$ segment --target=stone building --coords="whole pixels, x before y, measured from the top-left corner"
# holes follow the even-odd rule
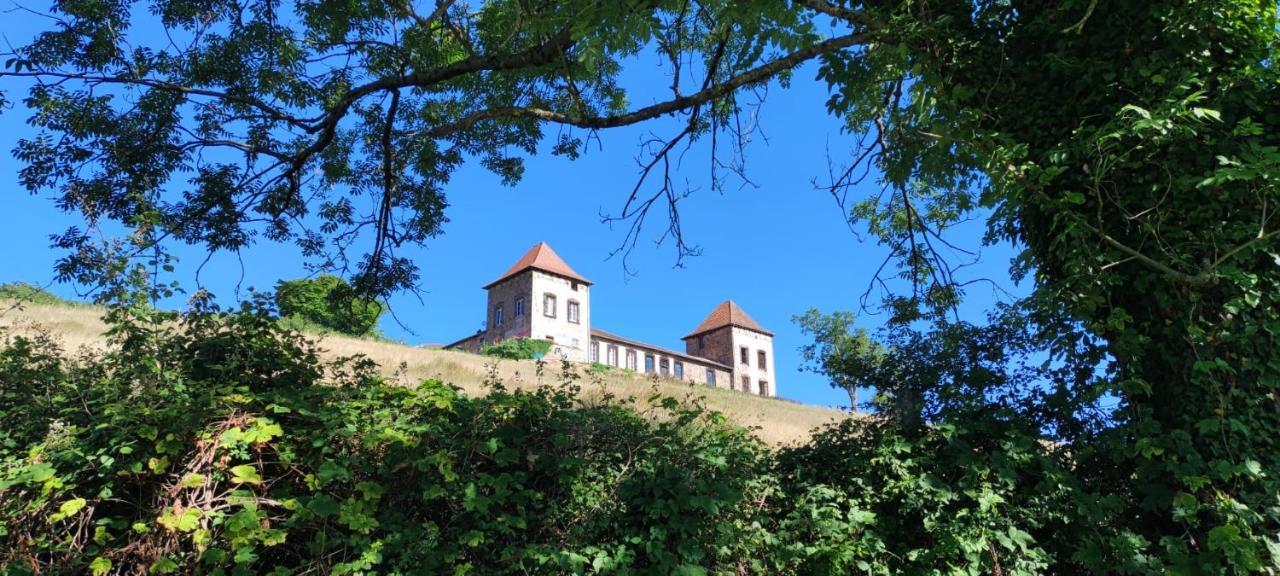
[[[703,384],[766,396],[777,396],[773,348],[773,334],[754,321],[732,300],[721,303],[694,329],[684,338],[685,351],[681,352],[627,338],[592,326],[590,299],[592,283],[574,271],[545,243],[538,243],[502,275],[484,287],[488,294],[485,328],[444,348],[479,352],[483,346],[512,338],[535,338],[551,341],[553,356],[576,362],[597,363],[678,380]]]

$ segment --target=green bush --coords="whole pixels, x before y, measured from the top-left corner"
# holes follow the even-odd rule
[[[24,282],[0,283],[0,300],[15,300],[37,304],[58,305],[79,305],[80,303],[60,297],[36,285]]]
[[[656,422],[623,405],[578,406],[568,386],[509,391],[496,382],[487,396],[470,398],[435,380],[408,387],[384,381],[366,359],[321,362],[313,345],[257,308],[246,307],[237,314],[114,314],[113,348],[69,357],[48,337],[9,337],[0,354],[0,573],[390,573],[654,573],[749,572],[767,543],[761,531],[759,499],[767,493],[766,450],[747,433],[694,406],[658,399],[668,417]]]
[[[546,340],[527,338],[514,338],[501,341],[496,344],[486,344],[481,349],[481,353],[485,355],[517,360],[535,359],[544,357],[551,348],[551,342]]]
[[[281,316],[287,319],[297,319],[323,328],[350,335],[363,336],[375,334],[377,322],[385,308],[381,302],[357,297],[352,287],[341,278],[331,275],[322,275],[314,278],[278,282],[275,293],[275,302]]]

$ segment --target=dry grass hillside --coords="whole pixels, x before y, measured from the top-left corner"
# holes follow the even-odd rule
[[[778,445],[805,441],[812,429],[847,416],[841,411],[666,380],[654,380],[645,376],[615,371],[592,377],[584,374],[580,382],[585,394],[595,397],[607,392],[619,397],[630,397],[642,402],[654,392],[683,399],[691,395],[703,397],[707,406],[754,430],[763,441]],[[316,337],[325,354],[331,357],[362,354],[376,361],[387,375],[409,383],[428,378],[436,378],[459,387],[471,394],[483,394],[485,382],[492,374],[508,386],[530,387],[559,381],[562,366],[547,363],[540,378],[533,361],[502,360],[467,353],[415,347],[328,334]],[[11,302],[0,302],[0,324],[19,332],[43,328],[59,336],[68,349],[102,346],[105,326],[99,318],[101,310],[91,306],[44,305],[27,303],[17,307]]]

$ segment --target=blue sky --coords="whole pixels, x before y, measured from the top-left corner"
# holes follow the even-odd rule
[[[650,134],[674,135],[678,124],[669,120],[598,133],[585,156],[573,161],[544,152],[527,160],[524,180],[509,188],[474,162],[458,171],[447,189],[450,221],[440,237],[406,251],[423,269],[421,298],[405,293],[390,300],[401,324],[384,317],[383,332],[410,343],[444,343],[473,332],[484,320],[485,293],[480,287],[497,277],[536,242],[546,241],[578,272],[593,281],[592,316],[594,326],[658,345],[682,349],[681,338],[723,300],[734,299],[758,322],[775,333],[779,395],[798,401],[827,406],[847,406],[847,394],[831,388],[821,376],[801,372],[798,348],[808,342],[791,319],[808,309],[858,311],[859,299],[887,252],[870,240],[861,241],[845,226],[844,215],[827,194],[812,185],[827,175],[829,153],[836,164],[847,158],[854,142],[825,111],[826,86],[815,80],[815,65],[798,69],[789,88],[771,86],[758,118],[761,129],[747,149],[748,186],[730,178],[722,195],[710,189],[708,153],[704,143],[686,154],[674,177],[696,191],[680,205],[686,239],[704,252],[676,269],[674,246],[652,244],[665,225],[664,214],[654,214],[627,264],[636,275],[627,275],[619,258],[607,258],[624,240],[626,227],[601,223],[600,213],[617,213],[638,176],[639,143]],[[48,248],[48,237],[82,221],[58,211],[48,196],[30,196],[17,182],[21,164],[8,153],[0,155],[0,244],[10,248],[0,259],[0,281],[50,282],[57,251]],[[295,248],[262,243],[239,255],[216,254],[202,272],[199,281],[225,303],[245,295],[249,286],[267,290],[278,280],[306,275]],[[655,102],[668,84],[651,54],[634,60],[626,78],[633,107]],[[19,103],[0,114],[0,149],[11,152],[19,138],[33,136],[20,101],[26,90],[9,81],[9,98]],[[988,247],[968,274],[997,280],[1004,289],[1019,292],[1008,279],[1009,247]],[[20,45],[42,22],[22,13],[8,13],[0,26],[5,41]],[[195,286],[195,268],[206,258],[203,249],[182,247],[176,279],[188,288]],[[995,297],[989,288],[973,288],[961,314],[976,321]],[[981,224],[955,231],[954,240],[977,248]],[[861,315],[859,323],[873,330],[884,321],[884,316]],[[75,286],[53,285],[52,291],[73,297]],[[875,183],[869,178],[862,193],[875,193]]]

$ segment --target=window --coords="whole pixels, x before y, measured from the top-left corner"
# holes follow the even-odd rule
[[[741,377],[742,391],[749,392],[750,384],[750,377],[745,375]]]
[[[769,396],[769,385],[768,381],[764,380],[759,380],[759,394],[762,396]]]
[[[667,358],[661,358],[659,362],[660,369],[660,373],[664,376],[669,375],[670,371],[670,360]]]
[[[697,339],[697,347],[700,352],[703,349],[705,345],[704,336],[700,335],[699,335]]]
[[[606,360],[609,365],[614,366],[618,366],[618,350],[617,346],[609,345],[606,351]]]
[[[575,300],[569,300],[567,303],[567,320],[571,323],[579,323],[579,303]]]
[[[655,357],[650,354],[645,354],[645,360],[644,369],[645,373],[653,373],[655,368]]]
[[[683,380],[684,376],[684,367],[682,362],[676,361],[674,364],[674,375],[676,379]]]
[[[637,355],[636,351],[632,350],[627,350],[626,355],[626,368],[635,371],[637,368]]]
[[[714,386],[716,384],[715,371],[709,367],[706,371],[706,384],[710,386]]]
[[[747,347],[740,347],[740,363],[745,365],[749,365],[749,351]]]
[[[493,322],[495,327],[499,327],[503,325],[503,306],[500,304],[494,308]]]
[[[758,352],[757,356],[758,358],[758,368],[761,370],[767,370],[766,352],[762,350]]]
[[[514,314],[516,317],[520,317],[524,316],[525,306],[525,300],[522,296],[515,299]]]
[[[575,349],[579,349],[580,347],[580,340],[577,338],[573,338],[571,341],[571,346]]]
[[[571,290],[577,292],[579,287],[579,283],[576,281],[571,281]]]
[[[594,363],[599,363],[599,341],[592,341],[590,348],[590,361]]]
[[[555,318],[557,315],[557,300],[555,295],[548,293],[544,294],[544,315],[548,317]]]

